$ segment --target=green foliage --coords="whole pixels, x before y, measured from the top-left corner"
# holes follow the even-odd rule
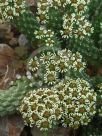
[[[89,13],[90,17],[90,19],[94,27],[94,32],[92,36],[93,42],[94,40],[94,46],[93,44],[92,48],[96,48],[97,51],[98,49],[97,55],[96,53],[97,57],[97,62],[95,64],[96,68],[98,64],[98,66],[102,65],[102,43],[101,45],[102,37],[101,36],[102,30],[100,25],[102,21],[102,1],[98,0],[95,0],[91,2]],[[93,52],[94,56],[95,55],[93,51],[90,52]]]
[[[78,136],[101,136],[102,134],[102,130],[101,132],[102,128],[102,118],[96,115],[93,119],[91,123],[90,124],[86,126],[80,127],[78,131],[77,130]]]
[[[21,101],[25,95],[28,91],[27,82],[25,81],[21,82],[23,81],[18,81],[14,84],[16,85],[14,85],[7,90],[0,90],[0,116],[3,116],[14,113],[16,112],[18,107],[19,107]]]
[[[13,25],[21,32],[26,35],[26,36],[31,43],[35,42],[34,30],[37,30],[39,25],[36,19],[35,18],[35,17],[31,11],[29,10],[31,9],[27,9],[24,13],[20,14],[20,15],[17,19],[16,16],[12,22]]]
[[[99,66],[99,63],[96,61],[99,59],[98,56],[99,58],[98,54],[99,56],[99,51],[97,47],[95,47],[94,42],[92,39],[88,38],[80,41],[78,40],[74,40],[74,43],[72,39],[70,42],[69,47],[73,52],[76,52],[77,51],[81,53],[83,57],[87,62],[89,64],[93,65],[97,67]]]

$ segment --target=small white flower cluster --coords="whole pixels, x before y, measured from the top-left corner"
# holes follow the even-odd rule
[[[39,0],[37,3],[37,7],[38,13],[37,11],[38,17],[37,15],[37,20],[42,23],[45,24],[46,22],[47,16],[48,18],[47,14],[49,10],[50,5],[52,1],[53,0]]]
[[[88,10],[88,6],[90,2],[90,0],[69,0],[71,5],[72,6],[76,9],[74,10],[80,14],[83,13],[87,10]]]
[[[79,127],[81,125],[86,125],[90,122],[91,118],[95,115],[96,111],[96,96],[97,96],[93,89],[90,88],[90,84],[86,81],[80,78],[76,79],[77,80],[68,78],[70,79],[62,81],[60,83],[53,87],[51,88],[56,91],[59,97],[61,104],[63,108],[63,112],[62,125],[65,127],[69,126],[75,129]]]
[[[60,5],[60,0],[39,0],[39,2],[37,2],[37,13],[38,17],[37,15],[37,20],[43,24],[46,24],[46,20],[49,18],[48,14],[50,6],[51,7],[58,8],[58,5]]]
[[[28,63],[28,70],[31,71],[33,79],[33,81],[31,81],[36,83],[37,78],[41,78],[40,79],[42,82],[42,84],[53,85],[57,83],[61,80],[63,79],[59,76],[63,75],[62,76],[64,80],[68,75],[70,72],[68,71],[72,70],[81,72],[82,71],[85,69],[86,63],[82,61],[82,56],[78,52],[74,54],[74,52],[73,54],[70,50],[66,50],[67,49],[63,50],[59,50],[58,52],[53,53],[51,52],[43,53],[38,57],[31,58]]]
[[[54,36],[55,36],[53,31],[49,29],[47,30],[43,27],[41,26],[38,31],[37,29],[34,33],[35,37],[40,40],[42,40],[42,44],[44,41],[44,45],[52,47],[55,43],[54,38],[55,40]]]
[[[97,102],[98,108],[98,113],[101,118],[102,116],[102,84],[101,82],[98,86],[99,89],[98,94]]]
[[[60,29],[60,31],[62,38],[73,38],[73,37],[82,39],[86,37],[84,36],[90,36],[92,34],[94,29],[93,28],[91,23],[86,19],[85,12],[88,10],[88,6],[90,2],[90,0],[40,0],[38,3],[38,17],[37,17],[39,22],[43,23],[41,24],[46,24],[46,23],[49,18],[49,17],[50,14],[47,13],[52,12],[48,9],[52,8],[54,8],[60,11],[58,12],[61,12],[62,16],[61,15],[63,22],[63,24],[61,24],[63,28],[61,31]],[[47,42],[51,43],[51,45],[54,41],[50,39],[49,38]],[[63,9],[63,13],[62,14],[62,9],[61,7],[65,8]],[[66,9],[67,7],[68,11],[66,13]],[[65,9],[65,13],[64,11]],[[55,11],[56,13],[56,10]],[[56,19],[57,21],[57,18]]]
[[[46,22],[46,18],[48,18],[47,13],[49,12],[49,8],[52,7],[56,9],[61,8],[61,7],[66,8],[66,6],[72,7],[73,8],[74,7],[75,12],[79,13],[80,14],[84,13],[87,9],[88,11],[88,6],[90,2],[90,0],[39,0],[39,2],[37,2],[37,6],[38,12],[37,12],[39,16],[38,19],[40,21],[44,23]]]
[[[69,16],[69,14],[65,14],[63,17],[63,30],[60,31],[63,38],[70,38],[68,37],[72,38],[73,37],[82,39],[86,36],[90,36],[91,34],[92,33],[93,33],[94,28],[93,28],[91,23],[88,22],[88,20],[86,20],[84,16],[78,15],[74,13],[70,14]]]
[[[53,8],[64,7],[64,9],[67,5],[73,7],[74,7],[75,11],[80,13],[80,14],[88,9],[88,5],[90,2],[90,0],[52,0],[52,2],[51,6],[55,7]]]
[[[60,106],[60,102],[57,94],[53,91],[47,88],[42,88],[35,90],[28,93],[24,98],[19,109],[21,113],[23,118],[26,125],[30,125],[32,127],[34,125],[35,125],[39,128],[40,128],[41,131],[46,131],[54,127],[52,126],[55,125],[56,125],[58,120],[62,117],[62,108]]]
[[[52,7],[56,9],[63,7],[65,8],[65,6],[69,4],[69,1],[67,0],[52,0],[51,8]]]
[[[15,16],[18,17],[20,13],[21,15],[25,10],[25,0],[0,0],[0,7],[2,15],[2,18],[5,20],[12,20]]]

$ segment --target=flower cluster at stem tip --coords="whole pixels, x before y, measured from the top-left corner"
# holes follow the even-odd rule
[[[55,42],[55,35],[53,31],[49,29],[48,30],[41,26],[39,29],[40,30],[35,30],[34,34],[36,38],[36,39],[41,40],[42,40],[42,43],[44,40],[44,44],[49,47],[50,47],[54,46]]]
[[[15,18],[13,17],[17,17],[25,11],[25,9],[26,5],[25,0],[0,0],[0,12],[2,19],[8,21],[6,20],[11,20]]]
[[[24,121],[26,125],[30,125],[32,127],[34,125],[35,125],[43,131],[47,131],[49,129],[53,128],[53,126],[57,124],[55,123],[61,118],[62,114],[62,108],[61,110],[59,99],[56,93],[53,91],[47,88],[42,88],[35,90],[28,93],[24,98],[20,107],[20,111],[23,117]]]
[[[52,11],[49,9],[55,9],[55,11],[53,10],[52,12],[56,12],[57,9],[60,13],[61,11],[62,22],[64,22],[60,25],[62,25],[62,30],[60,30],[60,35],[61,33],[62,38],[66,39],[71,38],[76,38],[83,39],[87,36],[89,36],[93,33],[94,29],[92,26],[92,24],[88,21],[87,17],[87,13],[89,8],[90,0],[39,0],[37,3],[37,20],[43,24],[45,25],[48,21],[50,17],[49,11],[50,12]],[[57,18],[56,19],[57,21]]]
[[[32,127],[34,124],[43,131],[46,131],[52,128],[59,123],[60,123],[65,127],[69,126],[70,127],[76,129],[81,125],[86,125],[90,122],[92,117],[95,115],[96,111],[96,96],[97,96],[94,90],[92,89],[90,84],[85,80],[81,78],[72,78],[70,74],[73,72],[82,72],[85,68],[86,64],[82,61],[82,57],[79,52],[73,53],[69,50],[65,49],[63,50],[42,52],[36,56],[30,58],[28,62],[28,67],[27,65],[28,70],[26,74],[26,78],[28,79],[31,90],[36,87],[36,89],[35,90],[30,92],[25,96],[19,109],[22,115],[26,125],[30,125]]]
[[[76,79],[70,79],[59,82],[56,86],[52,87],[52,89],[56,91],[59,97],[63,110],[62,125],[65,127],[69,126],[70,127],[76,129],[81,125],[86,125],[91,121],[91,117],[95,115],[96,111],[96,96],[97,96],[93,89],[91,89],[90,84],[86,81],[80,78]]]
[[[92,117],[95,115],[96,111],[96,94],[92,88],[91,90],[90,84],[86,81],[80,78],[76,79],[77,80],[70,78],[68,80],[64,80],[60,82],[56,85],[50,88],[51,89],[46,88],[42,88],[31,91],[28,93],[26,95],[22,101],[21,105],[19,109],[20,113],[21,113],[23,118],[26,125],[30,125],[31,127],[34,125],[36,125],[42,131],[47,131],[60,123],[65,127],[69,126],[70,127],[76,129],[81,125],[86,125],[90,122]]]
[[[86,67],[86,63],[82,61],[82,56],[77,52],[78,53],[73,53],[69,50],[65,49],[66,50],[60,50],[56,52],[51,52],[49,51],[45,53],[42,53],[38,56],[31,57],[28,62],[28,68],[27,77],[28,77],[30,81],[34,86],[38,84],[38,86],[46,85],[48,86],[52,86],[56,84],[61,80],[67,78],[69,75],[70,77],[70,72],[71,70],[76,71],[82,72],[85,68]]]

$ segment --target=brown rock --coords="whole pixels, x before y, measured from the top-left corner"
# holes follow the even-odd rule
[[[0,44],[0,77],[2,80],[0,82],[0,89],[5,89],[9,87],[9,85],[10,81],[15,79],[15,75],[16,71],[17,73],[21,72],[19,73],[23,72],[24,74],[26,67],[25,62],[21,60],[20,59],[21,55],[25,55],[25,54],[27,51],[27,47],[25,47],[23,46],[18,48],[18,46],[16,52],[11,47],[6,44]]]
[[[11,26],[8,24],[4,22],[0,22],[0,36],[1,38],[5,37],[6,33],[9,33],[11,30]]]
[[[32,136],[42,136],[42,134],[38,128],[34,126],[31,130]]]
[[[13,46],[17,45],[18,41],[18,39],[13,37],[9,42],[10,45]]]
[[[6,44],[0,44],[0,73],[6,72],[5,71],[7,68],[7,64],[8,66],[11,62],[12,64],[12,60],[14,57],[14,53],[13,49]]]
[[[21,133],[24,127],[24,125],[23,121],[21,117],[17,115],[10,115],[12,116],[8,116],[0,118],[0,136],[20,136]]]
[[[7,33],[5,34],[5,38],[10,40],[11,39],[14,37],[14,33],[12,32]]]
[[[102,73],[102,67],[101,65],[97,71],[97,75],[100,75],[101,77]]]
[[[13,49],[6,44],[0,44],[0,75],[5,76],[3,78],[4,82],[8,82],[8,77],[13,75],[14,71],[13,67],[11,66],[13,65],[14,53]],[[0,88],[2,88],[3,84],[4,83],[0,82]]]
[[[12,48],[6,44],[0,44],[0,55],[1,55],[5,56],[3,55],[10,57],[12,57],[14,54],[14,52]]]

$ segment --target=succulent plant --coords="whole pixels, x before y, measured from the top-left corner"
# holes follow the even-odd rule
[[[4,116],[15,113],[16,111],[17,113],[17,108],[19,107],[22,100],[24,96],[29,90],[26,88],[28,88],[27,83],[26,81],[22,82],[23,81],[18,82],[20,81],[16,81],[15,84],[8,89],[6,90],[0,90],[0,104],[1,102],[0,109],[0,116]]]

